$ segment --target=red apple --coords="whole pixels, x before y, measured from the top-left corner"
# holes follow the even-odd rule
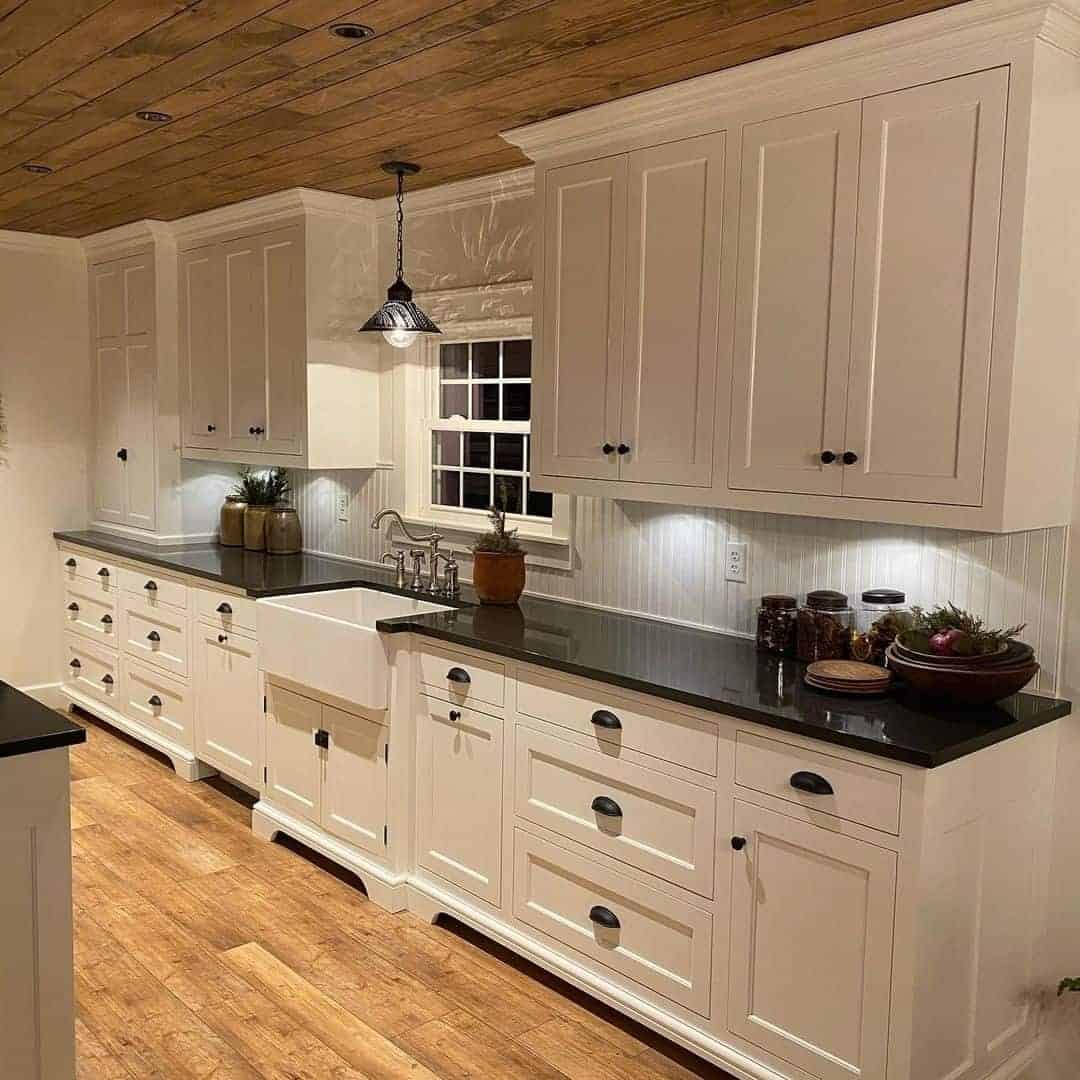
[[[965,636],[961,629],[951,628],[934,634],[930,639],[929,644],[932,652],[941,656],[950,656],[954,654],[954,646],[957,641]]]

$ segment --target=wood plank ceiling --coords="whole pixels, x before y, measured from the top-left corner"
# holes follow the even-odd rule
[[[0,0],[0,228],[78,237],[146,217],[167,220],[290,187],[304,186],[368,197],[388,195],[394,183],[378,167],[388,157],[413,159],[425,167],[413,188],[507,170],[525,163],[522,154],[498,138],[502,130],[949,5],[957,0],[385,0],[66,0]],[[336,36],[330,27],[342,22],[357,22],[376,32],[365,41]],[[147,109],[171,118],[157,123],[136,116]]]

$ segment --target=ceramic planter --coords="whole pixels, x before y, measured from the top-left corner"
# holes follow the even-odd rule
[[[220,520],[219,541],[223,546],[238,547],[244,546],[244,520],[247,504],[242,497],[230,495],[226,497],[225,501],[221,509]]]
[[[512,605],[517,602],[524,588],[525,580],[525,557],[523,552],[505,553],[478,551],[473,553],[473,585],[479,600],[486,604]]]
[[[258,507],[248,506],[245,511],[244,518],[244,549],[251,551],[264,551],[266,546],[266,524],[269,507]]]

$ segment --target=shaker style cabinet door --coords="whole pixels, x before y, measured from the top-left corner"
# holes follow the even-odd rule
[[[729,1025],[733,1033],[824,1080],[883,1080],[886,1076],[896,864],[894,852],[736,800],[733,845],[743,845],[732,853],[730,988]]]
[[[627,264],[621,419],[616,451],[622,481],[709,487],[712,479],[716,393],[718,313],[723,207],[725,134],[716,133],[631,153],[628,160]]]
[[[843,469],[845,496],[980,506],[982,495],[1008,83],[1008,69],[1000,68],[868,99],[864,103],[851,371],[845,449],[858,459]]]
[[[232,634],[226,634],[200,626],[197,633],[196,654],[197,717],[196,724],[196,756],[230,776],[257,788],[263,782],[260,731],[263,719],[255,641]]]
[[[228,384],[225,363],[225,293],[224,252],[219,244],[181,253],[179,257],[179,294],[180,316],[179,341],[181,363],[183,430],[184,447],[216,449],[224,445],[227,433]]]
[[[533,351],[543,368],[535,374],[539,391],[538,434],[541,473],[597,479],[617,479],[619,472],[620,393],[622,388],[624,279],[625,268],[627,157],[619,156],[553,169],[546,175],[544,224],[542,348]]]
[[[222,244],[224,267],[224,362],[227,387],[226,448],[244,451],[259,450],[266,427],[266,317],[261,252],[259,237],[245,237]]]
[[[322,801],[322,826],[351,845],[381,856],[386,854],[384,827],[387,823],[387,772],[386,749],[389,730],[385,725],[324,705],[323,724],[329,735],[329,748],[325,756],[324,779]]]
[[[323,752],[316,740],[322,721],[322,704],[267,683],[266,748],[266,796],[269,801],[296,816],[316,824],[320,822],[321,775],[323,766]]]
[[[859,171],[860,102],[853,102],[749,125],[743,128],[730,440],[729,482],[734,489],[839,495],[843,481],[844,413],[849,367],[849,339]]]

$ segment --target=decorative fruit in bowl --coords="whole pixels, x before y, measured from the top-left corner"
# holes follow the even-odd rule
[[[1025,629],[1023,625],[999,629],[988,629],[981,619],[950,603],[927,611],[919,607],[912,607],[912,627],[899,635],[899,641],[907,650],[931,659],[938,658],[944,659],[959,658],[976,660],[1002,653],[1007,647],[1008,640]]]
[[[930,651],[939,656],[951,656],[957,654],[956,644],[966,639],[963,631],[956,628],[949,629],[940,631],[931,636],[929,640]]]

